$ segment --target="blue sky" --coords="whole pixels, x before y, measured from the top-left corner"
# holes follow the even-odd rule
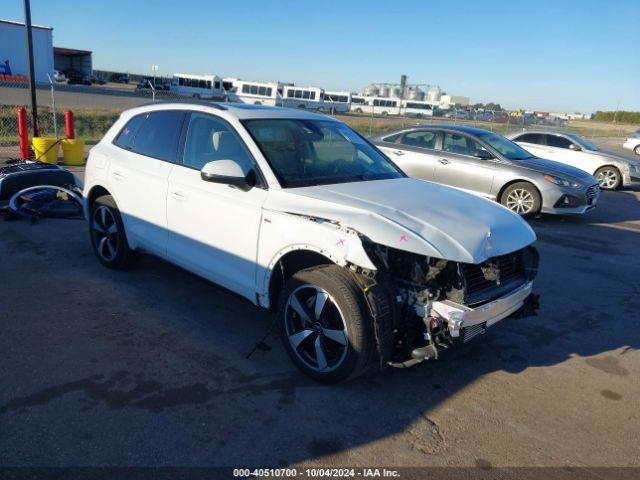
[[[142,1],[32,0],[33,22],[54,27],[54,45],[94,51],[94,67],[147,74],[154,63],[165,76],[178,71],[215,74],[255,80],[287,81],[333,89],[359,90],[370,82],[397,82],[401,73],[408,74],[410,83],[438,84],[450,94],[470,96],[473,102],[494,101],[511,108],[523,107],[544,110],[585,112],[621,109],[640,111],[640,4],[638,0],[472,1],[379,1],[375,0],[309,1],[270,0],[260,1],[224,0]],[[4,0],[0,17],[23,21],[22,0]]]

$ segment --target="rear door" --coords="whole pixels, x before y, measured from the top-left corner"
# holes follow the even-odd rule
[[[180,132],[185,113],[179,110],[152,111],[140,116],[138,125],[126,125],[114,142],[123,151],[112,157],[109,167],[109,185],[123,218],[127,234],[131,241],[156,254],[165,256],[167,243],[166,200],[169,174],[176,159]]]
[[[433,180],[433,174],[435,166],[436,157],[436,153],[435,149],[438,138],[438,132],[434,130],[411,130],[413,131],[393,135],[393,137],[383,139],[383,142],[376,142],[376,146],[386,154],[397,165],[408,175],[412,177],[424,180]]]
[[[476,152],[484,150],[483,146],[470,136],[459,132],[442,131],[442,146],[435,167],[434,180],[439,183],[463,189],[483,196],[490,197],[493,182],[495,167],[494,161],[475,157]]]
[[[391,158],[410,176],[421,179],[428,180],[433,180],[438,152],[435,150],[439,139],[439,133],[435,130],[413,130],[402,135],[398,140],[397,148],[391,150]]]
[[[549,153],[546,147],[545,135],[540,133],[525,133],[513,138],[513,141],[521,146],[533,155],[540,158],[548,158],[545,154]]]

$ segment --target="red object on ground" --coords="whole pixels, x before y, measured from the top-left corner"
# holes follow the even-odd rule
[[[29,145],[29,133],[27,116],[27,112],[25,107],[19,107],[17,112],[18,114],[18,125],[19,141],[21,156],[21,160],[26,160],[31,157],[31,153]]]
[[[65,110],[65,130],[67,139],[75,139],[75,123],[73,111],[69,110]]]

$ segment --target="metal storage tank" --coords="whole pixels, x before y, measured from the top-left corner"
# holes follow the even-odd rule
[[[382,97],[389,97],[390,93],[390,89],[388,86],[384,85],[380,87],[379,94]]]
[[[402,96],[402,89],[399,87],[394,87],[391,91],[391,96],[395,98],[401,98]]]
[[[427,94],[427,101],[431,103],[439,103],[441,99],[442,95],[442,91],[440,87],[439,86],[435,86],[430,88]]]
[[[365,96],[375,96],[379,95],[380,90],[379,89],[376,85],[372,84],[369,84],[371,85],[367,85],[364,89],[363,92]]]
[[[416,88],[410,88],[409,91],[408,95],[408,99],[412,100],[421,101],[424,99],[424,92],[418,87],[414,87]]]

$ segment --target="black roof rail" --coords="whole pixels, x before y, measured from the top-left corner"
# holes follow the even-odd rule
[[[149,106],[162,104],[166,105],[173,104],[199,105],[214,108],[218,110],[228,110],[227,107],[217,102],[209,102],[201,100],[194,100],[187,99],[183,100],[178,100],[180,101],[172,100],[167,101],[159,100],[154,102],[150,102],[133,107],[134,108],[144,107]]]

